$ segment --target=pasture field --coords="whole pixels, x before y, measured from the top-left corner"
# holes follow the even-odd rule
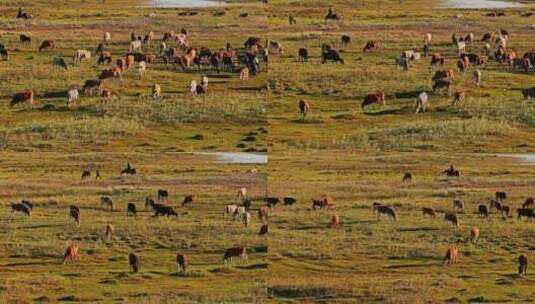
[[[510,34],[510,48],[522,55],[535,47],[533,17],[520,17],[520,12],[529,12],[531,8],[507,9],[504,17],[484,17],[493,9],[465,10],[436,8],[447,1],[336,1],[301,1],[271,0],[268,10],[270,39],[281,43],[284,53],[270,56],[270,69],[278,71],[270,78],[271,93],[268,106],[269,142],[268,184],[271,197],[296,197],[296,205],[275,207],[270,224],[268,297],[275,302],[372,303],[441,303],[521,302],[533,300],[533,275],[517,276],[517,258],[522,253],[533,259],[533,223],[516,220],[516,211],[528,196],[534,196],[534,167],[521,163],[518,159],[493,156],[492,153],[525,153],[535,151],[535,103],[523,99],[521,90],[534,86],[534,75],[513,70],[491,59],[487,67],[480,67],[483,83],[479,88],[471,81],[473,66],[462,76],[456,69],[456,50],[450,41],[453,32],[465,35],[473,31],[476,42],[467,46],[468,52],[481,53],[483,33],[506,29]],[[416,61],[408,71],[398,68],[394,62],[404,50],[422,51],[424,35],[432,32],[431,53],[439,52],[447,56],[445,67],[455,69],[454,90],[465,90],[467,98],[464,108],[456,109],[450,106],[452,98],[443,93],[433,94],[431,78],[435,70],[430,65],[430,57]],[[507,203],[515,212],[513,217],[504,219],[494,211],[489,219],[483,219],[476,213],[478,204],[487,204],[496,191],[507,191]],[[346,64],[321,63],[321,43],[329,43],[339,51]],[[444,212],[454,212],[452,201],[456,198],[464,199],[466,210],[458,214],[461,228],[455,228],[444,221]],[[374,201],[393,206],[399,219],[394,223],[384,217],[378,222],[372,207]],[[373,105],[364,111],[360,107],[364,96],[380,90],[386,92],[386,106]],[[459,243],[461,251],[460,263],[443,267],[442,260],[448,247]],[[312,210],[312,199],[328,194],[335,201],[333,210]],[[422,91],[428,91],[430,104],[426,113],[415,114],[415,100]],[[312,110],[302,122],[299,118],[298,102],[302,99],[309,101]],[[363,48],[368,40],[380,40],[383,46],[379,51],[364,53]],[[440,173],[452,164],[461,170],[461,178],[448,178]],[[434,207],[438,212],[436,219],[423,218],[421,207]],[[472,226],[477,226],[481,233],[478,244],[468,242]],[[323,20],[330,6],[343,18],[339,21]],[[309,61],[301,64],[297,58],[298,48],[308,48]],[[339,229],[327,228],[333,215],[339,215],[342,225]],[[411,171],[415,179],[411,185],[402,184],[403,173]],[[341,35],[350,35],[351,41],[346,47],[341,44]],[[288,15],[295,16],[296,24],[289,25]]]
[[[127,158],[139,172],[136,176],[120,177],[119,173],[127,156],[121,153],[78,154],[54,153],[39,154],[28,152],[25,158],[19,158],[15,152],[1,154],[1,199],[4,203],[0,212],[0,273],[0,301],[23,303],[37,301],[91,302],[160,303],[216,302],[251,303],[265,297],[265,276],[267,265],[267,240],[257,235],[261,225],[255,216],[266,187],[265,170],[264,166],[219,164],[209,157],[186,154],[130,153]],[[253,221],[246,229],[242,222],[223,216],[224,206],[236,201],[236,191],[241,187],[247,187],[249,195],[253,200]],[[144,206],[145,196],[156,198],[156,189],[168,189],[169,195],[168,204],[177,210],[178,218],[154,217]],[[248,246],[248,258],[244,263],[236,259],[230,268],[223,264],[223,252],[232,246]],[[29,218],[19,213],[12,214],[6,203],[23,199],[30,199],[34,204],[33,214]],[[80,245],[80,255],[78,260],[62,266],[64,248],[73,243]],[[80,171],[89,163],[101,168],[102,179],[80,180]],[[189,268],[185,274],[178,271],[175,263],[177,251],[184,254],[189,258]],[[131,274],[128,262],[128,253],[136,253],[140,259],[140,273]],[[68,206],[73,204],[80,208],[81,222],[80,227],[69,219]],[[100,204],[101,195],[111,196],[116,207],[113,212],[103,209]],[[136,217],[126,215],[126,202],[135,202],[138,212]],[[197,194],[197,199],[192,205],[181,206],[183,196]],[[106,224],[113,224],[114,232],[112,239],[104,238]],[[260,173],[246,173],[256,167]]]
[[[131,33],[142,36],[154,31],[155,40],[143,47],[143,53],[158,55],[164,32],[187,30],[190,46],[207,47],[214,51],[225,47],[227,42],[237,49],[243,49],[245,40],[251,36],[261,36],[267,29],[264,7],[255,1],[222,8],[191,9],[185,8],[161,8],[139,7],[151,1],[94,1],[60,0],[51,5],[49,1],[6,1],[0,6],[0,40],[8,50],[10,58],[6,61],[0,61],[0,105],[3,109],[0,119],[0,143],[4,149],[27,151],[76,151],[89,149],[112,151],[127,151],[133,146],[143,145],[143,150],[190,151],[208,150],[225,151],[266,151],[265,136],[260,136],[252,141],[243,141],[247,134],[265,126],[266,70],[246,81],[240,81],[237,72],[217,72],[207,67],[201,72],[196,68],[185,71],[163,63],[161,58],[149,65],[142,80],[134,67],[125,71],[122,82],[118,79],[107,80],[104,86],[112,91],[112,100],[102,103],[100,97],[81,96],[80,105],[68,108],[66,104],[66,91],[73,88],[81,90],[85,80],[94,79],[109,65],[97,63],[96,46],[103,41],[104,32],[111,32],[112,40],[105,48],[116,58],[123,57],[128,51]],[[37,105],[18,105],[11,109],[7,108],[12,95],[28,89],[35,90]],[[190,80],[199,82],[203,72],[210,78],[207,97],[189,97]],[[92,52],[92,60],[72,64],[72,57],[77,49],[86,49]],[[53,56],[63,56],[70,68],[66,71],[52,65]],[[56,45],[55,49],[41,52],[36,51],[43,40],[53,39]],[[30,20],[15,19],[19,6],[35,16]],[[162,97],[156,101],[151,98],[151,88],[156,83],[161,86]],[[19,34],[29,35],[32,40],[30,44],[19,42]],[[226,14],[217,18],[214,14],[222,11]],[[241,18],[237,15],[247,12],[249,17]],[[175,47],[175,42],[168,42],[169,47]],[[185,12],[198,14],[184,16]]]

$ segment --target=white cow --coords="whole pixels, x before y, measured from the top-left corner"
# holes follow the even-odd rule
[[[237,207],[233,214],[234,221],[235,220],[241,218],[245,215],[246,211],[245,207],[241,206]]]
[[[73,104],[78,102],[79,96],[79,91],[76,89],[72,89],[67,92],[68,101],[67,105],[69,106]]]
[[[234,216],[234,214],[236,210],[238,207],[237,205],[233,204],[229,205],[228,204],[225,208],[224,215],[230,215]]]
[[[73,57],[73,63],[84,60],[90,60],[91,58],[91,52],[87,50],[84,50],[80,49],[76,51],[74,56]]]
[[[142,50],[142,41],[138,40],[133,40],[135,41],[131,41],[129,51],[132,52],[141,52]]]
[[[144,75],[146,70],[146,63],[145,61],[141,61],[140,63],[139,61],[138,68],[138,73],[140,78],[143,78]]]
[[[111,33],[107,32],[105,32],[104,35],[104,40],[106,43],[110,43],[111,41]]]
[[[432,39],[432,34],[430,33],[426,33],[424,37],[424,44],[429,45],[431,43]]]
[[[426,110],[427,105],[428,103],[428,94],[425,92],[421,92],[423,93],[420,93],[416,101],[416,113],[420,113],[419,112],[421,109],[424,113]]]

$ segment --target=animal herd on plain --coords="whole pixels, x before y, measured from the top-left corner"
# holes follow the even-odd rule
[[[190,71],[196,68],[203,76],[199,85],[195,85],[195,91],[193,95],[205,95],[207,91],[206,73],[213,70],[219,73],[223,71],[231,73],[239,72],[241,80],[248,80],[249,75],[256,75],[261,72],[262,63],[267,64],[268,56],[268,49],[275,50],[278,54],[282,53],[282,48],[279,43],[266,41],[265,46],[258,37],[249,37],[242,48],[235,48],[228,42],[224,47],[214,50],[204,46],[198,47],[192,46],[191,37],[183,28],[180,32],[170,31],[162,33],[156,53],[150,53],[152,46],[158,39],[156,32],[150,31],[144,35],[131,33],[127,49],[120,54],[116,51],[111,51],[110,46],[124,43],[124,41],[113,39],[114,35],[109,32],[105,32],[102,39],[93,52],[88,49],[79,49],[74,52],[70,60],[66,57],[58,55],[52,55],[52,66],[56,69],[67,70],[85,62],[92,63],[95,59],[98,66],[107,65],[96,78],[85,80],[81,88],[69,87],[64,93],[69,106],[77,104],[79,100],[79,91],[89,97],[96,95],[100,96],[105,102],[110,100],[115,93],[105,85],[114,79],[122,80],[129,70],[134,69],[139,79],[144,79],[147,70],[154,68],[156,70],[166,69],[169,65],[174,66],[175,70]],[[36,104],[36,92],[29,87],[27,90],[13,94],[10,103],[11,107],[23,103]],[[39,53],[61,52],[61,43],[52,38],[41,41],[37,50]],[[0,43],[0,59],[9,60],[11,52],[19,52],[21,48],[15,47],[9,49],[5,44]],[[151,86],[150,95],[155,99],[161,97],[162,90],[160,84],[154,82]],[[20,44],[27,45],[32,42],[32,37],[21,32],[19,38]],[[18,18],[32,19],[31,14],[24,12],[21,7],[18,14]]]
[[[455,56],[445,55],[449,51],[438,45],[442,43],[433,44],[434,35],[428,32],[424,34],[421,52],[416,48],[403,51],[399,57],[395,59],[395,64],[407,72],[412,66],[426,57],[430,57],[431,70],[433,74],[431,78],[431,91],[422,91],[417,95],[415,103],[415,113],[426,112],[430,102],[430,92],[440,96],[440,91],[445,91],[448,96],[453,96],[451,100],[451,106],[460,110],[465,106],[468,96],[468,91],[460,88],[455,89],[458,74],[463,75],[472,67],[472,82],[477,87],[481,87],[483,72],[493,60],[498,68],[503,67],[506,71],[517,72],[521,71],[528,75],[534,73],[535,50],[528,50],[523,55],[509,45],[513,44],[510,32],[502,29],[495,32],[488,32],[483,34],[480,40],[476,39],[475,34],[471,32],[464,35],[453,33],[451,38]],[[320,60],[322,64],[329,62],[345,64],[347,60],[342,59],[342,55],[347,49],[352,40],[350,35],[342,35],[339,42],[340,49],[335,48],[336,42],[330,43],[321,43]],[[386,92],[381,90],[364,95],[361,105],[362,110],[373,105],[386,105]],[[380,40],[368,40],[361,51],[365,53],[381,52],[385,47]],[[309,50],[305,47],[299,47],[297,54],[297,61],[303,63],[309,62]],[[535,98],[535,87],[520,90],[525,100]],[[339,16],[330,8],[325,20],[339,20]],[[301,100],[299,104],[300,112],[300,120],[304,120],[305,116],[308,112],[302,106]],[[296,17],[292,15],[289,19],[291,25],[296,24]],[[451,61],[456,67],[446,66]],[[282,49],[283,45],[277,42],[279,48]]]
[[[252,220],[252,200],[247,194],[247,187],[239,188],[235,199],[235,203],[225,206],[224,211],[224,217],[229,215],[235,220],[243,222],[244,226],[248,227]],[[165,189],[157,189],[155,198],[147,196],[144,201],[144,211],[153,213],[152,217],[174,217],[178,219],[179,215],[177,211],[171,204],[169,191]],[[247,260],[247,248],[242,246],[234,246],[226,249],[223,254],[223,260],[224,264],[230,266],[234,258],[238,258],[242,261]],[[10,203],[11,214],[20,213],[31,219],[36,205],[28,200],[23,200],[19,203]],[[268,219],[271,213],[272,205],[267,204],[258,208],[258,217],[262,224],[258,233],[261,238],[268,234]],[[100,196],[100,210],[107,212],[119,212],[118,207],[112,196],[106,195]],[[63,264],[75,262],[78,258],[79,254],[79,244],[73,243],[66,248],[63,257]],[[68,218],[78,227],[82,225],[82,213],[83,209],[76,205],[70,205],[68,208]],[[128,257],[129,261],[129,265],[132,273],[137,273],[140,268],[140,257],[134,253],[130,253]],[[185,273],[188,263],[188,258],[183,253],[178,253],[176,257],[177,270]],[[137,218],[139,210],[136,203],[130,201],[126,203],[126,216]],[[185,195],[182,200],[181,207],[186,208],[191,205],[199,205],[196,195]],[[91,169],[83,169],[81,177],[83,181],[90,179],[92,175],[97,179],[101,179],[100,170],[96,169],[97,174],[93,174]],[[115,229],[113,225],[108,223],[105,227],[103,238],[107,240],[113,240]],[[121,171],[121,176],[126,174],[131,175],[137,175],[137,171],[129,161],[126,168]],[[284,198],[285,204],[289,205],[294,204],[296,200],[292,198]],[[271,198],[266,198],[267,203]]]

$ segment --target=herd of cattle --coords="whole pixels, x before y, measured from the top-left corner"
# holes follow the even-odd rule
[[[451,38],[453,48],[457,57],[449,58],[438,49],[433,51],[433,33],[425,33],[423,40],[423,46],[420,51],[412,50],[403,51],[399,58],[395,58],[395,64],[408,71],[416,61],[421,61],[425,57],[430,57],[430,63],[435,73],[431,76],[432,90],[436,95],[445,90],[449,97],[453,95],[452,106],[462,109],[466,100],[466,92],[461,89],[454,90],[454,84],[456,77],[455,67],[460,74],[464,74],[473,66],[472,77],[475,86],[480,86],[482,81],[482,72],[492,59],[500,66],[504,66],[511,71],[522,71],[527,74],[535,73],[535,51],[528,51],[521,56],[516,50],[510,47],[511,37],[507,30],[502,29],[496,32],[484,33],[478,42],[473,33],[462,35],[453,32]],[[342,35],[340,41],[341,49],[336,49],[332,43],[321,43],[321,63],[331,62],[344,64],[346,62],[342,57],[345,47],[351,43],[351,37],[347,35]],[[386,105],[386,95],[384,91],[377,91],[364,96],[361,106],[363,110],[372,104]],[[429,102],[428,92],[423,91],[418,94],[416,101],[416,112],[425,111]],[[380,40],[369,40],[362,49],[364,53],[380,51],[383,47]],[[298,49],[297,58],[299,62],[307,62],[309,58],[308,48],[303,47]],[[307,101],[300,101],[299,105],[301,118],[305,117],[310,108]],[[522,90],[522,94],[525,99],[535,98],[535,86]],[[332,19],[328,16],[337,16],[330,8],[325,20]],[[282,51],[282,44],[278,42],[272,42],[273,46]],[[295,16],[290,16],[289,21],[290,25],[295,24]],[[447,63],[452,60],[454,67],[447,67]],[[306,107],[301,105],[307,103]]]
[[[229,215],[235,220],[241,220],[247,228],[251,221],[251,210],[252,200],[247,197],[247,188],[239,188],[236,203],[225,206],[223,213],[225,215]],[[153,211],[153,217],[178,217],[176,210],[170,205],[169,198],[169,191],[164,189],[158,189],[156,199],[150,196],[145,198],[144,207],[146,211]],[[247,248],[242,246],[238,246],[228,248],[224,251],[223,260],[226,265],[231,265],[233,258],[239,258],[243,261],[247,259]],[[11,203],[11,213],[21,213],[30,218],[35,208],[34,204],[28,200],[23,200],[19,203]],[[260,236],[265,236],[268,232],[268,218],[271,213],[271,204],[267,206],[260,207],[258,211],[259,218],[263,223],[258,234]],[[77,244],[72,244],[67,247],[63,256],[63,263],[72,262],[78,257],[79,247]],[[77,226],[81,226],[81,211],[79,207],[75,205],[70,205],[68,209],[68,216]],[[111,196],[100,196],[100,203],[102,210],[112,212],[116,211],[116,206]],[[182,253],[178,253],[176,257],[177,266],[179,271],[186,272],[188,257]],[[130,253],[129,258],[130,268],[133,273],[138,272],[139,268],[139,257],[134,253]],[[126,206],[126,217],[136,217],[138,212],[137,204],[133,202],[128,202]],[[197,203],[197,199],[195,195],[185,195],[180,206],[185,207]],[[138,174],[137,170],[128,162],[126,168],[121,171],[121,176],[127,175],[132,176]],[[104,233],[104,238],[110,240],[113,238],[114,228],[112,224],[107,224]],[[84,169],[81,176],[82,180],[89,180],[93,175],[90,169]],[[94,175],[95,179],[101,179],[100,169]]]
[[[151,31],[144,35],[139,35],[133,32],[130,36],[131,40],[124,54],[114,54],[107,48],[113,43],[121,43],[121,41],[113,41],[111,32],[104,33],[102,42],[98,44],[95,50],[98,65],[109,65],[99,75],[97,79],[89,79],[85,81],[81,91],[86,95],[93,96],[96,92],[105,101],[109,100],[112,94],[109,88],[105,88],[105,83],[110,79],[117,78],[121,80],[123,76],[129,69],[136,68],[138,76],[142,78],[149,66],[156,63],[171,64],[183,70],[190,70],[196,67],[200,72],[205,73],[207,64],[216,71],[240,72],[240,79],[246,80],[249,74],[255,75],[261,72],[261,64],[267,64],[268,58],[268,46],[263,45],[260,38],[254,37],[248,38],[244,44],[243,48],[235,48],[228,42],[224,48],[213,50],[207,47],[192,47],[187,31],[183,29],[178,33],[171,31],[162,33],[158,50],[158,54],[143,52],[144,48],[151,49],[152,44],[157,40],[155,32]],[[35,92],[29,89],[14,94],[11,99],[10,106],[25,102],[33,105],[35,101]],[[92,52],[87,49],[79,49],[74,52],[71,62],[73,66],[80,62],[92,60]],[[51,38],[41,42],[38,48],[38,53],[57,50],[57,42]],[[71,88],[66,91],[66,97],[69,106],[79,101],[79,92],[77,88]],[[52,66],[62,69],[69,69],[69,65],[65,57],[59,56],[52,56]],[[9,60],[9,53],[11,52],[5,44],[0,43],[0,59]],[[152,86],[151,94],[155,99],[161,95],[161,86],[155,82]],[[32,42],[32,38],[28,35],[20,33],[19,39],[21,44],[28,44]],[[194,93],[205,94],[208,86],[200,84]],[[25,14],[20,8],[19,16]],[[16,52],[20,48],[13,48]]]

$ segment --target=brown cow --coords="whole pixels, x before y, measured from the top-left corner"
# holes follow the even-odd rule
[[[445,63],[445,57],[444,57],[439,53],[434,53],[432,56],[431,61],[431,65],[438,65],[436,64],[444,65]]]
[[[105,88],[104,87],[101,91],[101,94],[100,94],[103,101],[109,101],[111,98],[112,94],[110,90]]]
[[[122,79],[122,72],[121,68],[117,67],[113,67],[102,71],[99,77],[99,79],[103,80],[115,77]]]
[[[30,206],[26,204],[22,203],[11,203],[12,214],[14,211],[23,213],[28,216],[31,216],[31,212],[32,210]]]
[[[381,42],[380,41],[376,41],[372,40],[373,41],[368,41],[363,49],[363,53],[364,52],[376,51],[379,50],[381,46]]]
[[[406,172],[403,177],[402,182],[408,184],[412,183],[412,179],[413,177],[411,172]]]
[[[12,98],[10,103],[10,107],[12,107],[17,104],[20,103],[28,101],[31,105],[34,105],[34,92],[30,90],[26,91],[14,94]]]
[[[310,111],[310,106],[308,102],[308,101],[302,99],[302,100],[299,101],[300,119],[303,120],[307,115]]]
[[[518,261],[519,266],[518,269],[519,274],[523,274],[525,275],[527,274],[528,260],[527,256],[523,254],[519,256]]]
[[[125,60],[126,58],[126,67],[127,69],[133,67],[135,64],[135,56],[131,54],[127,54],[129,55],[126,55]]]
[[[73,245],[68,246],[64,254],[63,263],[64,264],[65,264],[69,261],[72,262],[78,255],[78,250],[79,250],[78,246],[73,244]]]
[[[194,203],[196,199],[196,196],[194,195],[188,195],[184,197],[182,204],[182,206],[184,206],[191,203]]]
[[[445,256],[443,260],[444,260],[444,265],[449,264],[459,263],[460,250],[458,246],[454,245],[449,247]]]
[[[452,100],[452,106],[459,108],[461,108],[464,106],[465,100],[465,92],[461,91],[459,91],[454,94],[453,102]]]
[[[380,104],[384,106],[386,105],[385,94],[383,91],[379,91],[379,92],[371,94],[366,95],[360,107],[364,110],[368,105],[377,104],[375,103]]]
[[[106,239],[110,239],[112,238],[114,229],[112,225],[111,224],[107,224],[106,226],[105,233],[105,237]]]
[[[176,257],[176,260],[178,271],[184,272],[185,274],[187,266],[188,263],[187,258],[185,255],[178,253]]]
[[[80,211],[78,207],[74,205],[71,205],[69,208],[69,217],[72,218],[77,225],[80,225]]]
[[[333,207],[334,207],[334,202],[332,198],[333,197],[322,197],[324,198],[317,199],[313,199],[313,209],[325,209],[323,208],[329,209]]]
[[[260,208],[258,212],[259,219],[263,221],[267,221],[271,213],[271,209],[269,207],[265,206],[264,206]]]
[[[98,89],[97,90],[100,95],[100,91],[102,90],[102,83],[101,81],[97,79],[98,80],[87,80],[84,85],[83,87],[83,91],[85,95],[92,96],[93,94],[94,89]]]
[[[102,51],[100,55],[98,60],[98,64],[103,64],[101,63],[107,62],[107,64],[111,64],[111,63],[113,59],[111,52],[107,51]]]
[[[444,219],[445,221],[450,223],[456,226],[457,227],[459,227],[459,221],[457,215],[453,213],[445,213]]]
[[[529,208],[535,205],[535,199],[532,197],[528,197],[525,201],[522,206],[522,208]]]
[[[435,72],[434,76],[432,77],[432,81],[434,81],[440,79],[454,79],[454,70],[452,69],[443,69]]]
[[[233,248],[229,248],[225,251],[223,259],[225,264],[230,263],[231,263],[234,257],[240,257],[242,261],[247,259],[247,251],[245,247],[231,247]]]
[[[44,51],[42,50],[46,50],[53,49],[55,46],[55,44],[53,40],[46,40],[42,42],[39,48],[39,52]]]
[[[479,229],[476,227],[472,227],[470,235],[470,239],[472,243],[476,243],[478,239],[479,235]]]
[[[267,234],[268,232],[268,226],[267,224],[263,224],[260,229],[259,233],[258,234],[259,236],[263,236]]]
[[[380,216],[382,214],[386,215],[391,219],[395,221],[397,221],[397,216],[393,208],[393,207],[388,206],[380,204],[375,206],[374,205],[377,215],[377,219],[379,222]]]
[[[436,216],[436,210],[435,212],[434,208],[428,207],[423,207],[422,209],[422,213],[424,217],[427,216],[432,217],[430,218],[435,218]]]
[[[340,225],[340,221],[339,216],[335,214],[335,215],[332,216],[331,221],[331,222],[328,227],[331,228],[338,228]]]
[[[532,88],[522,90],[522,92],[524,99],[528,99],[535,98],[535,87],[530,87]]]

